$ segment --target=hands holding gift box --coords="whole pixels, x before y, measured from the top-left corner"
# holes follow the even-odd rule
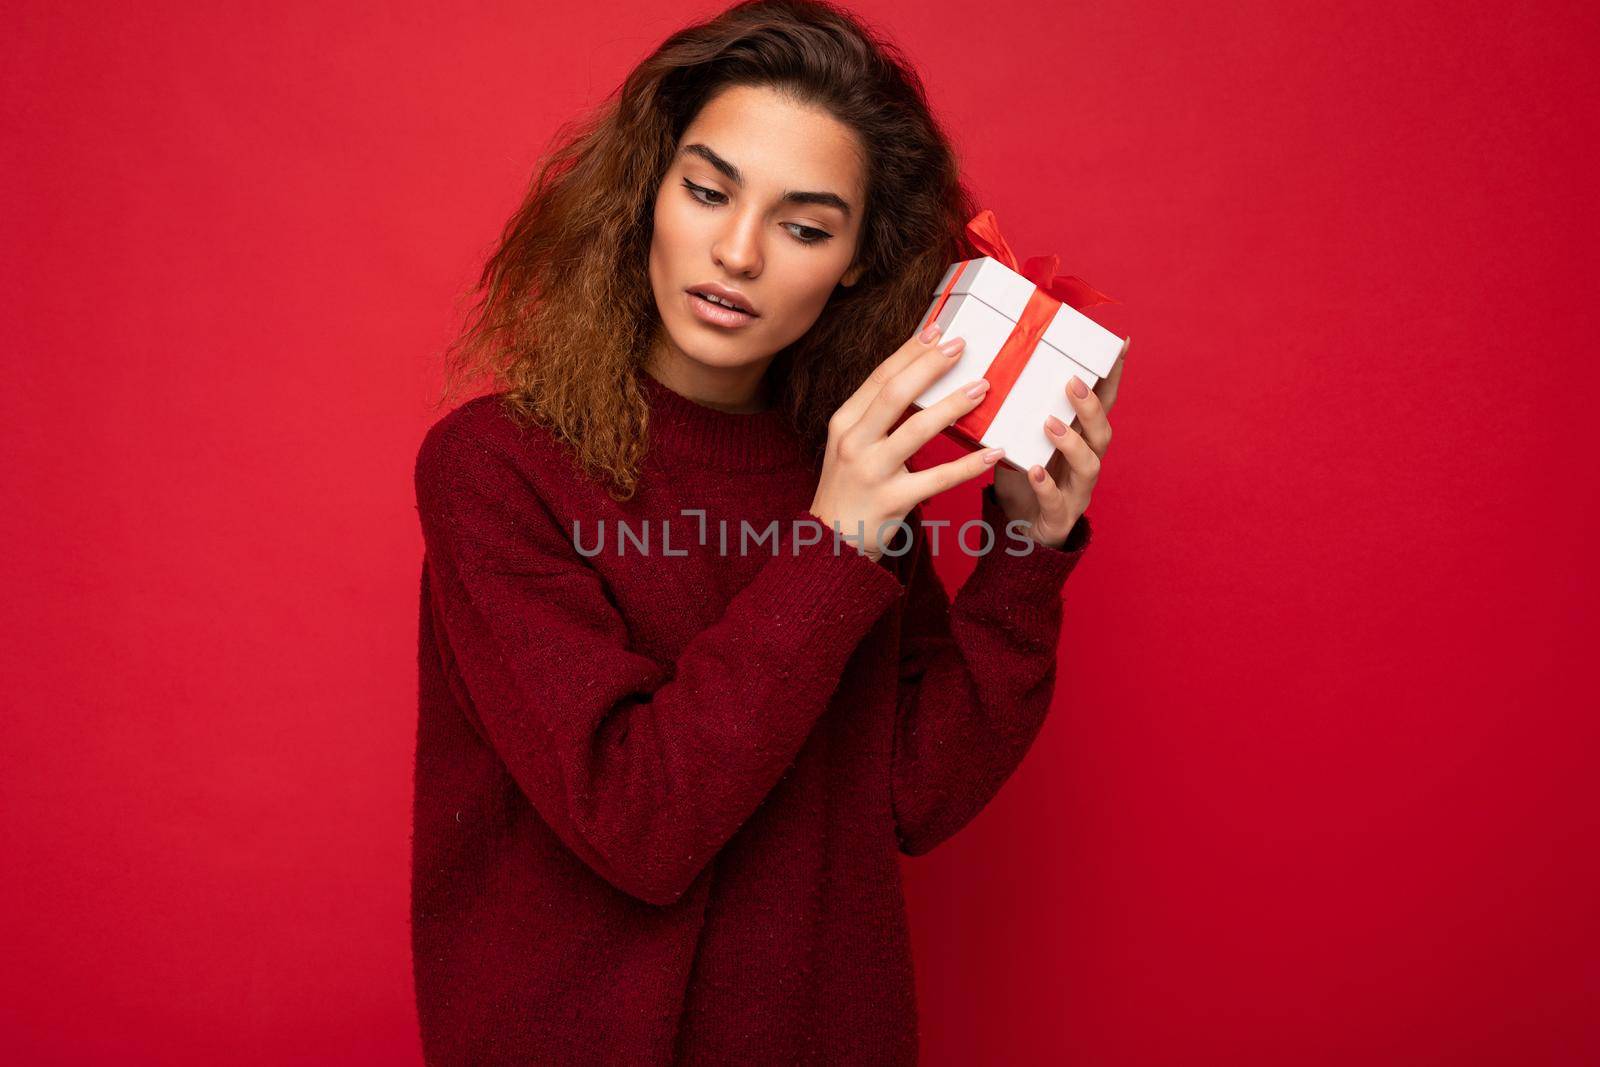
[[[1029,521],[1031,535],[1040,543],[1059,548],[1086,507],[1112,434],[1107,416],[1115,399],[1128,343],[1079,312],[1112,299],[1077,278],[1057,274],[1058,256],[1032,257],[1020,268],[991,211],[984,210],[967,224],[968,238],[987,256],[954,264],[943,279],[924,322],[968,339],[967,355],[914,401],[920,407],[932,406],[943,391],[978,374],[992,384],[982,402],[946,428],[945,434],[970,448],[1002,447],[1005,463],[995,471],[995,494],[1009,518]]]
[[[1059,548],[1087,506],[1111,437],[1108,415],[1116,396],[1128,344],[1077,310],[1112,300],[1077,278],[1056,275],[1057,256],[1032,257],[1021,269],[987,209],[968,223],[967,234],[986,257],[954,264],[942,280],[920,333],[881,364],[830,420],[827,450],[812,513],[850,536],[862,532],[861,551],[875,559],[882,555],[881,526],[903,518],[917,503],[1002,463],[995,471],[995,495],[1009,519],[1028,521],[1030,535],[1041,544]],[[925,443],[940,432],[976,451],[966,457],[914,473],[903,465]],[[909,405],[920,410],[900,422]]]

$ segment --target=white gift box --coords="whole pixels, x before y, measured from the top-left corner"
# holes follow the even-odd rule
[[[944,275],[918,327],[919,331],[933,321],[941,327],[941,339],[964,338],[965,348],[950,369],[913,401],[918,408],[931,407],[970,381],[988,376],[993,384],[978,406],[943,432],[969,448],[1005,448],[1001,462],[1021,472],[1046,463],[1057,449],[1043,428],[1046,417],[1053,414],[1070,427],[1077,416],[1066,395],[1067,382],[1076,374],[1090,390],[1110,372],[1126,341],[1065,303],[1056,306],[1033,351],[1007,389],[1006,384],[1016,364],[996,366],[996,359],[1037,290],[1035,283],[994,258],[986,256],[953,264]]]

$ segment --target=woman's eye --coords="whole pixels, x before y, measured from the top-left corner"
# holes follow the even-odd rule
[[[685,179],[683,183],[695,200],[704,204],[712,205],[721,203],[721,201],[712,201],[704,199],[700,194],[706,194],[710,196],[720,197],[724,195],[715,191],[697,185]]]
[[[684,178],[683,185],[696,202],[706,206],[719,206],[727,200],[724,194],[698,185]],[[785,223],[785,227],[794,227],[790,231],[795,238],[803,244],[816,244],[831,238],[832,234],[819,229],[801,224]],[[707,197],[719,198],[713,200]]]
[[[795,228],[805,233],[794,233],[798,240],[806,244],[814,244],[829,239],[832,235],[824,231],[801,224],[784,224]]]

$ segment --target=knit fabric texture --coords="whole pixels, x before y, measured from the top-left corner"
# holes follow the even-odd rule
[[[638,493],[618,503],[542,428],[514,424],[496,393],[463,403],[428,429],[415,460],[415,493],[423,538],[410,904],[414,986],[427,1064],[916,1064],[919,1047],[916,998],[898,855],[921,856],[971,822],[1018,766],[1044,723],[1054,688],[1065,582],[1091,539],[1083,517],[1060,549],[1013,540],[991,484],[980,496],[994,539],[952,601],[933,567],[932,542],[913,509],[908,550],[873,562],[809,512],[820,473],[778,410],[739,415],[700,405],[638,371],[651,413]],[[938,553],[955,552],[956,527],[942,528]]]

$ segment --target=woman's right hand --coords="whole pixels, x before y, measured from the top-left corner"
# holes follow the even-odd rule
[[[925,389],[948,371],[965,344],[960,337],[940,343],[938,326],[931,326],[878,365],[864,383],[830,418],[824,464],[810,512],[875,560],[884,554],[880,533],[892,539],[896,525],[918,503],[990,469],[1003,453],[1002,449],[979,450],[952,461],[912,473],[904,463],[929,440],[979,404],[989,384],[986,379],[964,384],[932,406],[918,411],[896,427],[895,422]]]

